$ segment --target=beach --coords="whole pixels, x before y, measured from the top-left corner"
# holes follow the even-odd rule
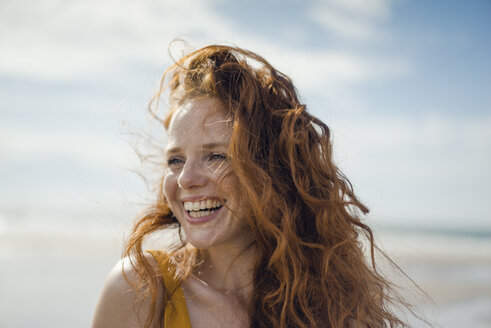
[[[91,229],[83,228],[78,224],[66,223],[64,228],[59,223],[51,229],[46,224],[42,232],[19,225],[3,227],[0,232],[0,328],[45,327],[89,327],[97,299],[107,274],[120,258],[124,233],[129,227],[129,223],[109,224],[91,223]],[[479,328],[491,328],[491,239],[484,237],[458,236],[384,231],[377,234],[383,249],[431,298],[425,296],[396,270],[383,267],[397,283],[405,287],[403,293],[415,306],[415,310],[435,327],[454,328],[468,327]],[[409,315],[407,320],[415,327],[426,327],[429,325]]]
[[[487,237],[478,237],[462,235],[449,235],[436,233],[406,232],[386,232],[379,235],[383,248],[400,267],[427,295],[418,290],[410,281],[396,272],[389,271],[396,278],[392,280],[404,287],[402,293],[410,303],[414,304],[416,312],[424,317],[432,326],[446,328],[470,327],[491,328],[491,239]],[[413,327],[428,327],[428,324],[410,316],[408,320]]]

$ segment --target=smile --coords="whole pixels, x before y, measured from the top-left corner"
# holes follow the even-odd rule
[[[212,214],[223,206],[222,200],[212,199],[205,199],[207,200],[193,201],[189,201],[183,202],[184,208],[188,213],[190,217],[194,218],[198,218],[210,216]]]

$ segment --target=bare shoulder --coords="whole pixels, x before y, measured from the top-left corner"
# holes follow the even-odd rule
[[[132,281],[136,281],[137,277],[136,273],[128,258],[124,258],[117,263],[109,273],[102,290],[96,307],[92,323],[92,328],[108,328],[143,327],[148,314],[150,304],[150,300],[145,299],[136,303],[139,296],[137,292],[133,289],[126,278]],[[146,258],[157,271],[158,266],[152,255],[146,254]]]

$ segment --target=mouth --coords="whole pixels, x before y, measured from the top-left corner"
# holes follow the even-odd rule
[[[197,218],[206,217],[212,215],[216,211],[222,208],[226,201],[217,199],[203,199],[205,200],[193,201],[187,201],[183,202],[184,208],[188,215],[193,218]]]

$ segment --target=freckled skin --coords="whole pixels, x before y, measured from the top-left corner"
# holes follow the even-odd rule
[[[252,272],[254,257],[254,248],[247,248],[249,252],[243,253],[244,249],[252,244],[254,239],[246,220],[236,215],[240,208],[234,199],[234,187],[231,178],[222,176],[230,169],[226,156],[230,140],[231,125],[219,103],[213,99],[196,99],[185,104],[175,112],[169,125],[166,152],[166,166],[164,174],[164,194],[173,212],[185,233],[188,242],[203,251],[204,256],[200,266],[182,283],[192,327],[213,327],[244,328],[249,326],[249,306],[252,284]],[[199,224],[193,223],[185,209],[183,200],[208,199],[220,199],[226,203],[211,219]]]
[[[174,214],[183,228],[189,243],[201,249],[199,266],[181,283],[192,328],[245,328],[250,326],[249,313],[252,291],[252,271],[255,258],[255,247],[248,247],[255,241],[245,219],[233,214],[240,209],[233,196],[235,188],[228,177],[220,180],[220,176],[230,168],[226,158],[230,137],[230,124],[216,100],[210,99],[197,99],[189,102],[176,111],[169,126],[166,153],[166,166],[164,174],[164,194]],[[93,319],[93,328],[119,328],[142,327],[149,310],[150,299],[145,299],[141,306],[142,311],[137,315],[134,305],[138,296],[125,279],[120,268],[125,264],[125,274],[133,280],[136,274],[126,258],[122,263],[117,263],[106,282]],[[227,206],[223,206],[212,219],[200,224],[190,224],[188,214],[184,209],[183,199],[208,199],[224,199]],[[157,271],[159,267],[152,256],[148,254],[148,260]],[[163,299],[163,290],[158,290],[158,300]]]
[[[164,194],[172,210],[182,227],[189,242],[196,247],[204,249],[215,247],[233,246],[234,248],[249,244],[252,238],[245,220],[233,215],[230,209],[237,209],[233,195],[234,188],[229,177],[219,179],[229,168],[226,155],[230,137],[231,128],[224,112],[217,101],[213,99],[197,99],[186,103],[174,113],[168,129],[168,138],[166,150],[166,165],[164,177]],[[226,200],[226,205],[221,208],[213,219],[204,223],[193,224],[186,218],[190,215],[184,210],[183,200],[191,197],[208,198],[222,198]]]

